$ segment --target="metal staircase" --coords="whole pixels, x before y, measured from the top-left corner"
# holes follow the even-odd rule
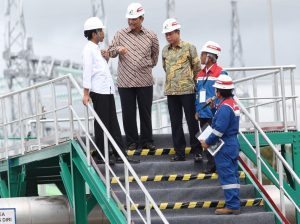
[[[171,147],[170,134],[157,134],[155,141],[160,148],[153,153],[146,149],[139,152],[129,151],[128,156],[137,156],[141,158],[141,164],[130,164],[120,150],[91,106],[84,107],[80,101],[73,99],[83,92],[71,75],[61,77],[15,92],[0,96],[0,133],[3,137],[0,147],[0,198],[38,196],[37,185],[43,183],[54,183],[67,197],[74,213],[75,223],[88,224],[88,214],[97,203],[100,207],[110,223],[188,223],[192,221],[196,223],[289,223],[285,217],[285,196],[290,200],[295,208],[295,216],[300,224],[300,209],[299,181],[300,167],[298,163],[300,155],[300,134],[297,128],[297,109],[293,75],[294,66],[266,67],[267,71],[257,75],[249,75],[246,79],[236,81],[236,85],[251,81],[253,85],[253,97],[239,99],[253,102],[243,104],[237,99],[245,118],[241,124],[240,137],[241,148],[240,169],[242,214],[232,216],[217,216],[213,214],[215,208],[224,206],[223,192],[217,179],[217,174],[203,174],[203,163],[195,164],[192,157],[185,162],[169,163],[169,156],[175,152]],[[281,90],[273,96],[259,97],[256,80],[270,75],[280,77]],[[94,132],[92,123],[95,118],[104,131],[105,155],[101,155],[106,164],[97,165],[91,157],[91,149],[100,153],[93,140]],[[263,174],[280,190],[280,210],[275,204],[263,187]],[[168,133],[168,120],[161,113],[165,100],[161,99],[153,105],[159,115],[157,132]],[[259,116],[261,106],[275,104],[274,121],[264,122]],[[268,145],[277,161],[277,167],[272,167],[261,154],[261,148]],[[124,163],[109,166],[109,143],[116,149]],[[6,105],[12,97],[19,102],[15,121],[8,116]],[[33,114],[28,113],[28,105],[21,104],[27,96],[30,91],[34,103]],[[286,81],[284,71],[291,71],[291,91],[287,95],[283,86]],[[288,99],[292,102],[292,116],[289,122],[286,107]],[[292,148],[290,160],[284,153]],[[257,178],[252,172],[250,168],[256,168]],[[186,148],[186,154],[190,155],[190,149]],[[274,100],[261,103],[260,100]],[[251,72],[255,68],[246,68]]]
[[[207,174],[203,173],[203,163],[194,163],[193,156],[190,156],[190,148],[186,148],[187,160],[183,162],[170,162],[170,154],[174,154],[174,149],[170,150],[172,140],[170,135],[166,135],[162,138],[168,139],[169,145],[160,145],[160,149],[158,149],[154,152],[149,153],[149,150],[143,150],[140,152],[129,151],[130,155],[141,157],[141,163],[132,165],[135,170],[167,219],[171,223],[216,223],[240,223],[244,224],[249,223],[260,223],[259,220],[264,220],[264,223],[275,223],[274,213],[265,211],[264,203],[265,202],[255,189],[252,184],[247,183],[244,171],[240,173],[241,187],[240,192],[242,209],[240,215],[224,216],[215,216],[214,209],[224,207],[224,203],[223,191],[218,181],[218,175],[215,173]],[[135,182],[129,177],[131,181],[131,185],[132,196],[137,203],[136,207],[142,212],[145,206],[141,192],[137,188]],[[116,184],[116,179],[111,180],[113,189],[120,201],[124,203],[125,199],[122,195],[119,188]],[[121,181],[125,180],[122,170],[122,165],[115,164],[114,169]],[[137,223],[143,223],[136,214],[135,208],[132,208],[133,212],[133,220]],[[162,223],[159,218],[154,216],[151,223]],[[154,140],[159,144],[161,136],[159,136]],[[98,165],[101,171],[102,165]]]
[[[125,176],[132,175],[143,193],[146,206],[147,217],[140,216],[145,223],[151,222],[150,207],[154,211],[163,223],[168,223],[158,207],[117,145],[91,106],[84,107],[81,102],[72,102],[72,87],[81,95],[82,91],[73,77],[69,75],[58,78],[18,91],[1,96],[1,131],[3,139],[0,151],[0,188],[1,198],[13,197],[36,196],[38,180],[38,175],[27,176],[33,171],[38,172],[38,164],[52,163],[51,169],[56,166],[60,167],[52,172],[48,168],[49,182],[57,183],[57,173],[64,184],[59,186],[68,197],[70,205],[73,208],[75,223],[85,224],[89,213],[95,205],[99,204],[110,223],[131,223],[131,209],[124,210],[114,193],[110,188],[110,177],[117,177],[109,165],[108,141],[116,149],[123,161],[123,168]],[[101,155],[106,162],[104,175],[98,172],[96,164],[91,159],[91,146],[99,152],[90,133],[92,133],[90,116],[97,120],[104,132],[105,140],[105,155]],[[13,120],[8,116],[5,105],[10,97],[16,97],[19,103],[17,110],[17,119]],[[33,92],[35,105],[34,114],[27,114],[23,112],[26,108],[22,101],[29,91]],[[126,198],[126,206],[130,207],[135,204],[129,190],[129,182],[125,180],[125,184],[118,182]],[[27,122],[31,122],[35,118],[34,133],[30,133],[32,139],[25,138],[25,134],[30,132],[26,130]],[[66,92],[66,99],[57,100],[57,93]],[[43,123],[44,115],[52,119],[50,126]],[[19,133],[11,133],[13,125],[19,125]],[[46,111],[40,109],[41,104],[51,108]],[[69,115],[61,124],[59,121],[60,116],[64,116]],[[34,178],[36,182],[29,182],[30,178]],[[87,189],[91,193],[86,196]],[[45,93],[50,93],[49,99]],[[52,179],[53,173],[56,178]],[[11,137],[15,141],[10,141]],[[84,135],[84,143],[82,137]]]

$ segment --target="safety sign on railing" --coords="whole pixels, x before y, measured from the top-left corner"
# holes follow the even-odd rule
[[[0,208],[0,224],[16,224],[16,209],[14,208]]]

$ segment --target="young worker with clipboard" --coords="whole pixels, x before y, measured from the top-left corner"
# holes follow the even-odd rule
[[[226,75],[220,75],[213,86],[216,88],[216,96],[220,101],[212,121],[212,133],[204,140],[200,140],[204,150],[215,144],[221,139],[224,143],[224,144],[214,156],[216,167],[219,177],[220,182],[224,191],[226,207],[216,210],[215,214],[219,215],[234,214],[238,214],[240,211],[240,206],[239,191],[240,187],[238,169],[239,142],[237,137],[239,129],[240,110],[233,98],[233,93],[234,85],[231,78]]]

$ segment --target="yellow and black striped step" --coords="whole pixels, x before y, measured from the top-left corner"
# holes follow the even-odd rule
[[[222,208],[226,205],[224,200],[219,200],[221,201],[201,201],[181,202],[173,202],[171,203],[167,202],[159,203],[158,206],[161,210],[170,209],[182,209],[201,208]],[[242,199],[241,202],[241,206],[245,207],[262,206],[264,205],[264,202],[262,198],[256,198],[254,199]],[[135,204],[135,206],[131,204],[131,210],[136,210],[136,208],[140,210],[144,210],[146,205],[142,204]],[[126,206],[123,207],[126,209]]]
[[[165,175],[145,176],[140,176],[140,180],[143,182],[154,181],[154,182],[165,181],[170,181],[168,182],[177,181],[182,181],[197,180],[212,179],[216,179],[218,178],[218,174],[216,173],[207,174],[203,173],[199,173],[197,174],[187,174],[179,175],[175,174],[169,175]],[[124,177],[113,177],[111,181],[112,184],[116,184],[117,182],[117,180],[122,181],[126,180],[125,179]],[[240,173],[239,171],[240,177],[240,179],[244,179],[245,177],[245,173],[241,171]],[[133,176],[129,176],[129,182],[135,182]]]
[[[154,156],[169,155],[174,155],[175,153],[175,152],[174,148],[158,148],[154,151],[150,151],[149,149],[135,150],[127,150],[128,157],[129,156],[135,156],[133,155],[141,156],[156,155]],[[186,147],[185,149],[185,153],[186,155],[190,154],[191,150],[191,147]]]

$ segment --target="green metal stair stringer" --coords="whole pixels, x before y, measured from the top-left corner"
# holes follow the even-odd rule
[[[61,154],[59,158],[59,162],[60,170],[61,168],[60,174],[65,190],[66,193],[69,201],[70,206],[73,207],[73,196],[72,179],[71,174],[68,167],[67,163],[63,160],[63,156]]]
[[[12,197],[21,197],[25,195],[26,187],[26,183],[25,179],[26,175],[26,166],[24,163],[23,165],[16,167],[9,167],[9,176],[8,180],[9,182],[8,186],[9,196]]]
[[[8,189],[5,181],[1,179],[1,176],[0,178],[0,198],[7,198],[9,195]]]
[[[90,213],[97,203],[97,201],[93,194],[92,193],[90,197],[87,201],[87,215]]]
[[[123,224],[128,223],[124,215],[120,209],[112,198],[108,198],[106,194],[106,188],[104,184],[92,166],[88,166],[86,159],[86,156],[85,156],[81,147],[76,141],[71,141],[72,149],[72,160],[74,164],[84,179],[88,184],[92,193],[102,209],[104,213],[108,219],[112,224]]]

